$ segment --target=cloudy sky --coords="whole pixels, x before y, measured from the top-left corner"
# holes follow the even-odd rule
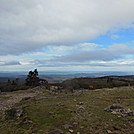
[[[134,71],[134,0],[0,0],[0,71],[28,71],[26,70],[37,68],[42,71],[49,70],[68,71],[66,70],[74,71],[72,70],[81,71]]]

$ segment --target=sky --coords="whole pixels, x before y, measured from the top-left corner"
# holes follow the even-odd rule
[[[59,71],[134,71],[134,0],[65,0],[5,0],[0,0],[0,71],[23,71],[32,70],[36,68],[41,71],[46,71],[50,70]]]

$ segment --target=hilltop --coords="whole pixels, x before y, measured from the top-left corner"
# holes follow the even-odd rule
[[[63,132],[65,134],[113,134],[133,134],[134,130],[134,111],[133,113],[134,107],[133,103],[134,101],[134,88],[132,85],[131,87],[109,88],[94,90],[76,90],[72,93],[73,92],[64,92],[66,91],[59,92],[55,92],[38,88],[31,89],[23,91],[8,92],[0,95],[0,102],[2,103],[8,102],[8,100],[12,100],[12,96],[24,96],[20,100],[15,103],[10,107],[6,109],[5,114],[0,114],[0,130],[1,134],[11,133],[16,134],[26,134],[30,133],[43,134],[50,134],[50,132],[54,134],[59,134]]]

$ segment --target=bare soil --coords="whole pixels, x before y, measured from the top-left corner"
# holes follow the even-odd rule
[[[39,92],[35,92],[31,90],[32,91],[24,92],[11,92],[13,93],[9,92],[8,92],[0,94],[0,116],[2,114],[7,110],[13,108],[11,107],[18,103],[23,99],[29,97],[33,97],[39,94]]]

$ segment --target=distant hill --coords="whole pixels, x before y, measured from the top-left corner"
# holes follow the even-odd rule
[[[7,77],[0,77],[0,82],[7,82],[9,78]]]
[[[82,71],[84,72],[80,71],[40,71],[39,73],[39,77],[45,79],[50,83],[56,83],[63,82],[65,80],[72,78],[93,78],[107,76],[123,76],[134,75],[134,72],[122,72],[118,71],[120,72],[114,71],[116,72],[110,71],[98,72]],[[24,82],[27,75],[27,72],[0,72],[0,82],[5,82],[9,79],[14,79],[19,78],[21,82]]]
[[[90,86],[93,86],[95,89],[98,88],[112,87],[121,86],[134,85],[134,75],[129,75],[127,76],[108,76],[93,78],[75,78],[63,81],[62,84],[64,88],[68,88],[77,89],[82,88],[89,89]]]

